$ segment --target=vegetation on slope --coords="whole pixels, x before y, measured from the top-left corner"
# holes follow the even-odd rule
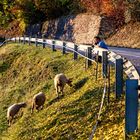
[[[114,19],[116,23],[117,23],[121,26],[124,21],[125,18],[129,17],[131,14],[131,18],[136,20],[140,19],[139,14],[140,16],[140,4],[139,0],[132,1],[124,0],[115,1],[113,0],[61,0],[32,0],[12,0],[14,1],[8,0],[0,0],[0,36],[2,37],[7,36],[7,37],[21,34],[25,33],[25,30],[28,25],[39,23],[39,24],[47,20],[59,18],[59,17],[73,14],[75,15],[79,13],[88,12],[93,13],[91,14],[105,15],[110,17]],[[130,14],[127,13],[132,13]],[[13,33],[14,30],[14,35]]]
[[[73,57],[71,53],[65,54],[67,55],[62,55],[61,51],[52,52],[48,47],[44,49],[40,47],[21,45],[23,44],[11,44],[0,48],[0,91],[1,89],[0,98],[0,133],[1,139],[5,140],[9,140],[50,139],[88,139],[91,133],[92,129],[95,124],[97,117],[101,100],[103,90],[104,82],[101,75],[101,67],[99,68],[99,72],[98,81],[95,80],[94,66],[85,71],[84,70],[84,63],[85,61],[82,57],[75,61],[72,59]],[[112,68],[111,73],[111,102],[107,107],[107,103],[105,102],[102,112],[101,117],[101,121],[98,127],[94,139],[122,139],[124,135],[124,96],[118,101],[115,100],[113,92],[114,86],[114,73]],[[55,90],[53,83],[53,79],[56,74],[61,72],[65,73],[69,77],[73,77],[73,88],[66,86],[64,91],[64,95],[59,99],[56,98]],[[21,102],[23,101],[27,101],[28,106],[19,113],[19,115],[14,121],[11,127],[8,127],[6,119],[6,112],[8,107],[14,103]],[[44,107],[42,111],[31,113],[31,100],[33,96],[42,90],[45,94],[47,99]]]

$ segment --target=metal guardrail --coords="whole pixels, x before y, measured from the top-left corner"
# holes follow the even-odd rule
[[[75,44],[71,42],[67,42],[58,40],[48,39],[40,39],[40,38],[36,40],[36,38],[24,37],[17,37],[13,38],[7,40],[9,41],[22,40],[23,42],[23,40],[27,41],[31,40],[29,41],[34,42],[38,41],[37,42],[42,44],[45,43],[47,45],[53,45],[63,48],[61,47],[65,47],[71,51],[72,51],[91,61],[96,62],[92,59],[90,59],[83,55],[81,52],[84,52],[85,49],[87,49],[87,47],[92,47],[89,45],[80,45],[82,44],[78,45],[76,44],[78,47],[78,51],[76,51],[74,50],[74,46]],[[117,54],[111,51],[108,51],[108,60],[111,62],[115,63],[115,60],[121,58],[123,59],[123,65],[124,71],[129,78],[132,79],[138,79],[140,84],[140,77],[134,65],[128,60],[120,55]],[[104,51],[103,49],[97,48],[98,49],[93,49],[94,51],[93,53],[99,52],[100,57],[102,55],[102,51]],[[65,45],[67,46],[63,46],[63,43],[67,44]],[[56,43],[53,43],[54,42]]]

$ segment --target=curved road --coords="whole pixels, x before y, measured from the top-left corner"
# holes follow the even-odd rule
[[[110,50],[116,52],[118,54],[119,54],[124,57],[131,61],[134,65],[138,71],[139,75],[140,73],[140,49],[136,49],[126,48],[121,48],[113,47],[109,47]]]

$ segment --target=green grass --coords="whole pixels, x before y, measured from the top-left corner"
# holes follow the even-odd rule
[[[42,47],[29,46],[17,44],[10,44],[0,48],[0,91],[1,89],[0,98],[0,138],[3,140],[43,140],[41,139],[49,140],[58,139],[64,140],[69,139],[71,140],[80,139],[84,140],[89,138],[93,127],[96,121],[97,115],[99,108],[101,100],[103,90],[104,82],[101,75],[101,66],[99,66],[99,74],[97,82],[95,79],[94,65],[90,68],[85,71],[84,66],[85,59],[79,57],[79,59],[75,61],[73,59],[73,54],[69,53],[65,55],[62,55],[61,51],[52,52],[51,49],[47,48],[43,49]],[[111,98],[110,103],[108,106],[105,98],[105,103],[102,112],[101,117],[101,121],[96,131],[94,139],[123,139],[124,135],[124,96],[118,101],[115,100],[114,91],[113,93],[114,85],[114,70],[112,67],[111,72]],[[53,79],[55,75],[63,72],[69,77],[73,78],[73,88],[66,86],[64,90],[64,96],[59,99],[56,98],[55,90],[53,83]],[[14,103],[21,102],[26,100],[28,106],[19,113],[19,117],[17,117],[11,127],[8,127],[6,119],[6,112],[8,107]],[[44,106],[43,110],[30,114],[31,102],[33,96],[42,90],[45,94],[47,99]],[[23,110],[23,114],[21,113]]]

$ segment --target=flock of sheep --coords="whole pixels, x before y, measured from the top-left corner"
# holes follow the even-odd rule
[[[54,79],[54,84],[56,91],[57,97],[59,97],[59,93],[62,93],[63,95],[63,90],[65,85],[68,84],[70,86],[72,86],[72,80],[68,78],[62,73],[58,74],[57,74]],[[10,106],[7,111],[7,118],[9,126],[11,126],[12,121],[17,113],[18,113],[20,109],[27,106],[26,102],[20,102],[22,103],[17,103]],[[34,109],[38,110],[42,109],[45,102],[46,98],[45,94],[42,92],[37,93],[39,94],[34,95],[32,102],[31,112],[32,114]]]

